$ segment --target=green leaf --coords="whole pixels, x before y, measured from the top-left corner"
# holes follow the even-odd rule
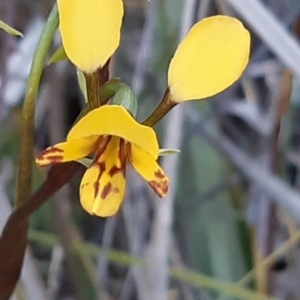
[[[119,85],[119,89],[118,89],[113,97],[112,102],[114,104],[120,105],[127,109],[134,117],[136,116],[138,107],[137,100],[137,99],[130,87],[125,84],[120,82]]]
[[[50,64],[58,62],[63,60],[67,60],[68,58],[62,45],[61,47],[56,50],[52,55],[48,61],[48,63],[46,64],[50,65]]]
[[[114,78],[105,83],[100,89],[100,102],[106,103],[109,99],[115,95],[117,91],[121,88],[121,84],[120,79],[116,78]]]
[[[8,33],[9,34],[14,36],[18,36],[23,37],[23,34],[17,30],[13,28],[7,24],[0,20],[0,29],[2,29]]]
[[[77,162],[88,168],[92,164],[93,160],[89,158],[81,158],[83,159],[78,159]]]
[[[79,85],[81,91],[84,97],[85,103],[87,103],[87,93],[86,80],[84,75],[83,72],[81,72],[78,68],[77,71],[77,78]]]
[[[164,156],[176,154],[182,152],[178,149],[159,149],[159,156]]]

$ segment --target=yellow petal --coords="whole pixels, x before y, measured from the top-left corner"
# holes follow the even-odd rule
[[[93,72],[100,67],[104,65],[119,45],[120,37],[120,31],[123,14],[123,5],[122,0],[57,0],[58,5],[60,29],[64,48],[68,57],[78,68],[87,73]]]
[[[170,64],[168,74],[168,81],[172,99],[177,102],[206,98],[220,92],[228,87],[239,78],[246,66],[249,58],[250,38],[249,33],[238,20],[225,16],[213,16],[205,19],[193,26],[188,34],[178,47]]]
[[[125,168],[126,164],[125,141],[117,137],[109,137],[108,142],[105,147],[102,147],[97,153],[94,162],[86,171],[82,179],[80,187],[80,200],[83,207],[88,213],[103,217],[108,217],[114,215],[118,210],[122,202],[125,186]]]
[[[50,165],[79,159],[84,157],[95,151],[98,144],[99,137],[90,137],[75,139],[65,142],[54,145],[49,147],[43,151],[39,154],[35,161],[37,165],[42,166],[46,166]]]
[[[68,135],[67,140],[68,140],[96,135],[107,135],[118,136],[131,143],[135,144],[146,151],[155,159],[157,159],[159,150],[155,132],[152,128],[140,124],[135,121],[126,109],[118,105],[105,105],[90,112],[77,123],[71,130]]]
[[[169,181],[167,177],[163,171],[154,159],[146,152],[140,148],[132,144],[128,155],[130,162],[135,169],[149,184],[159,197],[164,197],[168,191],[168,187]]]

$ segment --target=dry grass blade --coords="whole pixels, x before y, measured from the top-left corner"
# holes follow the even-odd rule
[[[276,53],[283,63],[297,75],[300,76],[300,71],[299,67],[300,63],[300,49],[299,45],[296,41],[279,22],[273,14],[258,0],[249,0],[245,1],[235,0],[223,0],[228,2],[247,22],[254,31],[258,34],[274,53]]]

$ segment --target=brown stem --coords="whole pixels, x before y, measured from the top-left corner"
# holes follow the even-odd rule
[[[172,100],[169,89],[167,89],[165,93],[161,102],[160,103],[148,118],[141,124],[152,127],[153,126],[165,116],[171,109],[177,105],[177,103]]]
[[[110,60],[108,60],[106,64],[102,67],[99,68],[94,72],[90,74],[88,73],[84,73],[85,79],[86,79],[87,97],[88,103],[91,110],[97,108],[101,105],[102,105],[106,103],[105,101],[101,101],[100,96],[100,87],[106,83],[109,79],[109,64]]]
[[[102,87],[109,79],[109,72],[110,58],[106,63],[101,69],[101,74],[99,80],[99,87]]]
[[[94,109],[98,107],[99,107],[99,83],[101,75],[101,69],[99,69],[94,72],[95,73],[84,73],[86,81],[87,95],[87,99],[90,109]]]

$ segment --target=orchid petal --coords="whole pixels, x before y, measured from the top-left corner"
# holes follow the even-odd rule
[[[80,69],[84,72],[91,73],[104,65],[118,47],[120,39],[120,31],[123,14],[123,2],[119,0],[58,0],[59,22],[63,46],[69,59]]]
[[[178,47],[170,64],[168,74],[168,82],[172,99],[174,102],[180,102],[190,100],[202,99],[216,94],[227,88],[240,77],[248,62],[249,57],[250,39],[249,33],[238,20],[227,16],[214,16],[205,19],[194,25],[188,34]]]
[[[94,162],[86,171],[82,179],[80,187],[80,200],[83,207],[89,214],[105,217],[113,216],[118,210],[123,200],[125,185],[125,168],[126,164],[125,141],[117,137],[112,137],[108,139],[106,146],[101,148],[97,153]]]
[[[130,162],[134,168],[148,183],[159,197],[164,197],[168,191],[168,187],[169,181],[167,177],[164,172],[157,163],[147,152],[140,148],[132,144],[128,156]]]
[[[39,154],[35,161],[37,165],[41,166],[46,166],[64,162],[76,160],[80,158],[84,157],[95,151],[98,145],[99,137],[95,136],[81,138],[77,139],[73,139],[66,142],[56,144],[47,148]]]
[[[151,157],[155,160],[157,159],[159,149],[155,132],[151,127],[142,125],[135,121],[128,111],[121,106],[117,105],[105,105],[92,111],[85,116],[72,128],[68,135],[67,140],[75,139],[98,135],[96,136],[107,135],[116,136],[122,138],[128,142],[136,145],[148,152]]]

